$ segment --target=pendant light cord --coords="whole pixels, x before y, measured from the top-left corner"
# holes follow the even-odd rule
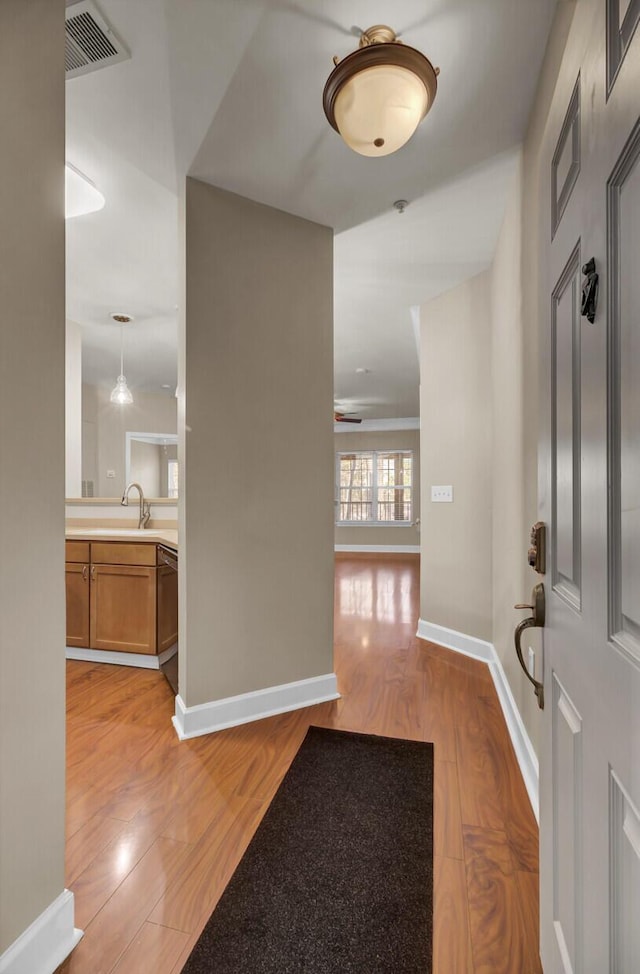
[[[123,331],[124,327],[125,326],[121,325],[121,357],[120,376],[124,375],[123,368]]]

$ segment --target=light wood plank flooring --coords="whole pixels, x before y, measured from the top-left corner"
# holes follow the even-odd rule
[[[415,638],[419,597],[418,561],[344,558],[336,561],[335,662],[342,699],[180,744],[172,727],[173,696],[163,676],[155,672],[83,662],[68,662],[67,831],[67,885],[75,894],[76,924],[86,930],[84,938],[58,974],[178,974],[246,847],[310,724],[435,742],[434,974],[539,974],[537,828],[486,666]]]

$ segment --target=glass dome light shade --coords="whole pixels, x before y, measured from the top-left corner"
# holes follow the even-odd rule
[[[347,145],[360,154],[372,157],[391,154],[409,140],[424,117],[431,109],[437,93],[439,71],[419,50],[399,42],[394,31],[386,25],[377,25],[362,32],[359,48],[340,60],[334,59],[335,67],[327,79],[323,94],[323,107],[328,121],[340,134]]]
[[[122,405],[133,404],[133,396],[127,385],[126,379],[124,375],[119,375],[117,379],[116,385],[112,391],[110,397],[110,402]]]
[[[383,156],[395,152],[409,140],[426,114],[429,107],[429,95],[423,82],[415,73],[407,68],[391,64],[382,64],[367,68],[355,74],[343,86],[335,99],[334,110],[336,123],[341,136],[350,148],[364,156]]]

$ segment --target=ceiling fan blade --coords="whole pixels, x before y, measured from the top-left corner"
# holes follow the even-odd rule
[[[361,418],[357,418],[338,413],[334,413],[334,422],[340,422],[360,424],[363,420]]]
[[[435,19],[441,14],[446,13],[450,14],[452,6],[461,6],[461,0],[440,0],[427,14],[409,24],[405,24],[400,30],[396,31],[396,36],[399,38],[423,27],[432,24]]]
[[[352,34],[353,28],[349,29],[342,24],[324,15],[305,10],[303,5],[293,2],[280,3],[280,7],[293,13],[297,13],[309,20],[311,20],[324,26],[328,26],[348,36]]]

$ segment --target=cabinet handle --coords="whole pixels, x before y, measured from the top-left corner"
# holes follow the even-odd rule
[[[83,565],[82,570],[82,575],[83,581],[87,581],[88,571],[88,567],[87,565]]]
[[[90,573],[91,581],[95,581],[95,565],[91,565]]]

